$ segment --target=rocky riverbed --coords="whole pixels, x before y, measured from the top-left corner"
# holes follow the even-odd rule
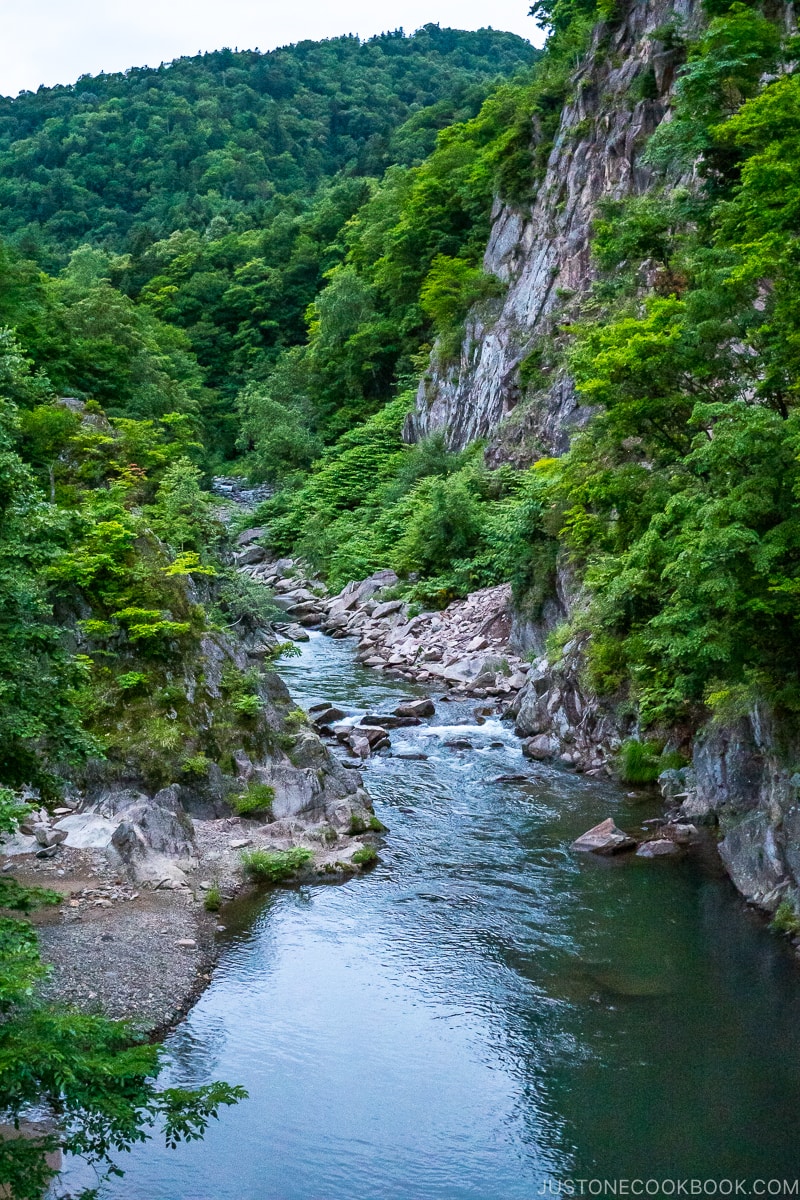
[[[153,1034],[174,1025],[207,983],[216,957],[216,933],[224,931],[224,917],[205,910],[209,890],[218,889],[222,905],[254,887],[242,863],[243,852],[260,850],[277,852],[300,848],[310,851],[309,862],[294,874],[294,882],[344,879],[362,870],[357,853],[376,839],[364,820],[353,821],[337,835],[326,822],[314,825],[288,820],[265,823],[236,816],[190,821],[192,859],[150,856],[144,875],[122,862],[113,845],[114,820],[84,813],[84,838],[95,844],[79,849],[67,839],[55,841],[46,856],[35,838],[22,835],[5,844],[3,866],[24,883],[47,887],[62,895],[62,903],[35,914],[43,957],[54,969],[46,991],[51,998],[89,1009],[100,1008],[110,1016],[134,1018]],[[50,825],[51,834],[63,833],[61,818]],[[164,873],[160,880],[152,873],[157,857]],[[105,822],[105,843],[98,823]]]
[[[290,753],[259,765],[242,756],[235,766],[243,785],[266,784],[275,796],[272,813],[238,816],[223,793],[196,796],[190,787],[172,785],[150,796],[126,787],[67,799],[60,809],[35,813],[3,847],[4,865],[24,881],[52,887],[64,897],[61,906],[38,915],[44,957],[54,967],[49,993],[62,1000],[138,1020],[153,1033],[172,1026],[208,983],[224,921],[224,905],[252,886],[243,862],[244,852],[306,849],[311,857],[291,881],[344,880],[363,869],[364,847],[380,841],[380,823],[375,820],[361,774],[365,761],[382,752],[424,760],[424,752],[393,749],[393,740],[455,702],[474,700],[473,719],[479,726],[498,716],[514,722],[524,756],[538,762],[552,761],[586,775],[611,776],[611,761],[622,733],[600,708],[581,697],[576,648],[567,645],[560,663],[524,659],[514,651],[510,587],[481,589],[440,612],[415,613],[393,593],[399,581],[392,571],[379,571],[334,595],[297,560],[270,560],[260,542],[264,530],[254,528],[239,534],[236,558],[239,569],[268,585],[286,617],[260,636],[265,646],[280,638],[306,642],[313,627],[336,639],[356,639],[356,663],[415,685],[415,694],[385,711],[356,714],[327,700],[310,706]],[[576,840],[573,851],[604,855],[633,851],[641,858],[671,857],[704,838],[687,811],[682,779],[668,779],[664,789],[669,811],[633,837],[608,818]],[[290,704],[285,687],[274,677],[272,702]],[[456,752],[473,748],[470,739],[454,737],[445,745]],[[208,910],[209,891],[219,895],[223,916]]]
[[[581,646],[568,642],[558,662],[552,663],[546,654],[520,654],[516,642],[510,584],[481,589],[449,604],[442,612],[414,612],[406,602],[391,595],[400,581],[394,571],[382,570],[361,581],[351,582],[336,596],[328,596],[323,582],[309,573],[303,562],[286,558],[271,561],[259,540],[265,531],[255,527],[240,534],[239,568],[275,591],[276,603],[286,612],[287,622],[276,626],[282,636],[300,640],[308,636],[306,630],[317,627],[335,638],[357,638],[357,658],[362,664],[458,697],[463,695],[497,703],[501,714],[513,716],[527,756],[541,761],[552,760],[590,775],[612,775],[611,761],[628,731],[617,715],[581,688]]]

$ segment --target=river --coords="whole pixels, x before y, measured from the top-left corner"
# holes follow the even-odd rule
[[[251,1097],[213,1122],[204,1141],[168,1152],[154,1141],[127,1156],[124,1179],[107,1186],[102,1195],[129,1200],[527,1200],[566,1178],[793,1178],[798,1172],[797,1115],[800,1098],[800,973],[788,947],[745,907],[714,865],[692,860],[597,859],[569,853],[570,840],[609,814],[631,829],[658,810],[654,800],[523,759],[511,727],[493,719],[477,726],[471,702],[437,703],[437,715],[420,727],[392,731],[392,752],[374,757],[364,774],[378,814],[390,830],[375,869],[346,883],[276,891],[226,909],[221,959],[211,984],[170,1040],[169,1083],[193,1086],[217,1077],[245,1085]],[[353,712],[390,706],[416,689],[355,664],[352,643],[316,636],[281,670],[299,704],[330,700]],[[426,753],[424,761],[394,756],[406,751]],[[447,747],[452,740],[469,740],[472,749]]]

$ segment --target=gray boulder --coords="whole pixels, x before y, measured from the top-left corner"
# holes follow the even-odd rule
[[[373,620],[379,620],[399,611],[403,608],[403,602],[400,600],[392,600],[377,605],[372,614]]]
[[[252,527],[241,532],[236,539],[236,545],[243,547],[248,546],[253,542],[257,541],[265,535],[266,531],[266,527]]]
[[[50,847],[55,846],[65,841],[67,837],[66,831],[57,829],[43,823],[37,823],[33,828],[32,833],[38,845],[42,847]]]
[[[636,852],[637,857],[648,858],[655,858],[674,855],[680,853],[679,847],[674,841],[667,839],[657,839],[645,842],[639,846]]]
[[[557,739],[548,734],[540,734],[523,742],[522,749],[524,755],[538,761],[543,761],[554,758],[559,752],[559,744]]]
[[[151,799],[142,800],[126,807],[121,813],[122,819],[112,835],[111,845],[134,878],[140,882],[181,884],[185,880],[182,867],[190,868],[197,864],[193,825],[189,817],[180,806],[179,789],[173,786],[163,790]]]
[[[431,716],[435,715],[435,706],[433,701],[429,697],[417,700],[403,702],[397,706],[393,711],[395,716],[403,718],[411,717],[416,718]]]
[[[330,725],[342,721],[346,715],[344,711],[334,706],[328,706],[318,710],[314,710],[312,716],[313,724],[317,727],[325,725]]]
[[[236,561],[238,566],[244,566],[259,563],[265,560],[267,553],[264,547],[257,545],[253,545],[236,555]]]
[[[571,850],[579,852],[588,852],[603,855],[609,855],[633,848],[636,844],[636,840],[617,827],[613,819],[609,817],[605,820],[582,835],[571,844]]]

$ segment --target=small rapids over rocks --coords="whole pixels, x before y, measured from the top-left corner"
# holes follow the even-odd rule
[[[136,1148],[124,1164],[125,1178],[104,1187],[103,1197],[138,1200],[527,1200],[565,1178],[793,1178],[797,1172],[796,1115],[800,1098],[800,978],[790,950],[740,901],[714,861],[699,850],[662,861],[574,854],[570,842],[606,817],[635,834],[658,810],[658,800],[525,758],[510,725],[490,715],[478,724],[474,699],[451,699],[357,664],[351,643],[312,633],[300,656],[280,668],[294,696],[306,709],[328,701],[354,722],[366,713],[389,713],[401,700],[433,694],[437,710],[420,725],[391,729],[391,746],[366,760],[363,776],[388,833],[376,868],[341,885],[309,885],[237,901],[222,913],[224,946],[212,984],[168,1042],[173,1060],[164,1083],[192,1086],[218,1078],[245,1085],[251,1098],[223,1114],[203,1141],[168,1152],[156,1142]]]

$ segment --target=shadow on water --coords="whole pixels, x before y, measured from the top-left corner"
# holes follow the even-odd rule
[[[652,809],[615,788],[525,761],[510,727],[492,719],[476,725],[470,703],[440,704],[427,726],[393,731],[393,751],[370,762],[366,782],[390,834],[380,863],[370,874],[337,887],[308,887],[241,902],[226,910],[223,954],[212,984],[170,1041],[169,1081],[195,1085],[217,1076],[246,1085],[251,1099],[223,1115],[203,1142],[168,1153],[155,1144],[135,1150],[107,1197],[141,1200],[530,1200],[550,1177],[795,1177],[796,1114],[800,1095],[800,973],[786,948],[744,907],[719,872],[693,861],[591,860],[569,854],[571,838],[611,812],[622,826],[637,827]],[[315,637],[284,670],[293,694],[305,705],[328,699],[355,713],[387,706],[416,689],[354,665],[350,643]],[[425,759],[399,759],[395,753],[425,753]],[[469,739],[471,751],[445,744]]]

